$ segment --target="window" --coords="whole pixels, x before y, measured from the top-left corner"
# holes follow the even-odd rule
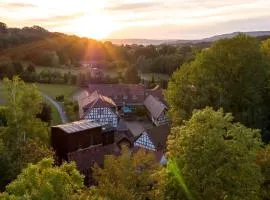
[[[126,99],[124,100],[128,99],[128,96],[127,95],[123,95],[123,99]]]

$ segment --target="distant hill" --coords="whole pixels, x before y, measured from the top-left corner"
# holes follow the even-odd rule
[[[195,40],[185,40],[179,39],[181,40],[175,39],[162,40],[146,39],[106,39],[102,41],[109,41],[113,43],[113,44],[120,45],[124,44],[124,45],[128,44],[129,45],[133,44],[144,45],[153,45],[170,44],[174,45],[179,44],[191,44],[206,43],[213,42],[217,40],[227,38],[231,38],[236,36],[241,33],[247,34],[248,35],[254,37],[270,36],[270,31],[255,31],[251,32],[236,32],[219,35],[217,35],[207,38]]]
[[[270,31],[255,31],[251,32],[235,32],[226,34],[218,35],[207,38],[200,40],[198,41],[203,42],[211,42],[221,39],[227,38],[231,38],[236,36],[241,33],[243,33],[250,36],[255,37],[266,36],[270,36]]]
[[[158,45],[166,43],[168,43],[176,41],[177,40],[160,40],[144,39],[105,39],[102,41],[106,42],[104,41],[109,41],[113,43],[113,44],[120,45],[130,45],[134,44],[143,45]]]
[[[207,38],[195,40],[178,40],[172,41],[166,44],[173,44],[171,45],[180,44],[193,44],[206,43],[210,43],[221,39],[230,38],[237,36],[237,35],[242,33],[250,36],[264,39],[268,38],[265,36],[269,36],[270,38],[270,31],[255,31],[251,32],[237,32],[229,33],[225,34],[217,35]]]

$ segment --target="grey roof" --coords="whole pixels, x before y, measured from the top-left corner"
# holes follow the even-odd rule
[[[172,127],[168,124],[166,124],[158,127],[155,127],[146,131],[151,140],[157,149],[165,149],[168,135],[169,135],[171,128]]]
[[[155,119],[157,119],[167,107],[165,104],[158,100],[154,97],[151,95],[150,95],[145,99],[144,104],[147,109]]]
[[[125,121],[121,120],[120,121],[117,127],[117,131],[127,131],[128,129]]]
[[[102,127],[102,125],[100,123],[94,122],[90,120],[79,120],[81,121],[77,121],[69,123],[59,125],[55,126],[52,126],[58,128],[59,128],[66,132],[67,133],[73,133],[89,129],[97,128],[98,127]]]
[[[134,138],[135,138],[141,135],[145,130],[145,129],[140,123],[136,122],[126,122],[126,125],[129,130],[132,134]]]

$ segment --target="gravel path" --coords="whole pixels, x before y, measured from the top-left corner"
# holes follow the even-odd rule
[[[61,104],[58,102],[54,100],[49,96],[46,94],[42,92],[41,91],[41,95],[53,104],[57,110],[60,115],[62,123],[67,123],[68,121],[68,119],[63,107],[62,104]]]

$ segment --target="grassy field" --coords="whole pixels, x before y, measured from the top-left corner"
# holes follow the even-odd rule
[[[35,84],[39,90],[45,93],[51,97],[51,98],[55,99],[55,97],[59,95],[63,95],[67,98],[70,98],[73,94],[79,90],[80,89],[76,86],[71,85],[55,84],[45,84],[37,83]]]
[[[59,72],[63,74],[63,73],[67,73],[71,72],[69,73],[76,75],[81,71],[83,70],[72,68],[68,68],[50,67],[36,66],[35,68],[37,73],[40,73],[42,71]]]
[[[37,73],[40,73],[42,71],[59,72],[63,74],[64,73],[69,73],[69,72],[74,75],[76,75],[80,73],[85,73],[86,70],[87,72],[87,68],[66,68],[52,67],[36,66],[35,68]],[[101,70],[104,75],[104,76],[117,77],[118,75],[117,71],[113,70],[107,70],[103,69]]]
[[[41,91],[52,97],[54,100],[57,95],[63,95],[68,98],[70,98],[74,92],[78,91],[79,89],[78,87],[69,85],[48,84],[44,84],[36,83],[37,88]],[[50,105],[51,105],[52,111],[52,125],[56,125],[61,123],[61,119],[59,114],[57,110],[49,101],[46,100],[44,101]],[[0,82],[0,105],[4,103],[5,101],[5,97],[6,95],[4,91],[4,87],[1,81]]]
[[[86,68],[66,68],[52,67],[36,66],[36,70],[38,73],[42,71],[59,72],[63,74],[64,73],[69,73],[76,75],[80,73],[84,73],[86,70]],[[156,81],[160,79],[163,80],[169,80],[169,75],[165,74],[157,73],[142,73],[141,76],[141,78],[148,80],[152,80],[152,77],[153,75]],[[118,74],[117,70],[113,70],[103,69],[101,70],[104,75],[105,76],[109,76],[113,78],[117,77],[118,75]],[[123,71],[122,73],[124,73]]]

